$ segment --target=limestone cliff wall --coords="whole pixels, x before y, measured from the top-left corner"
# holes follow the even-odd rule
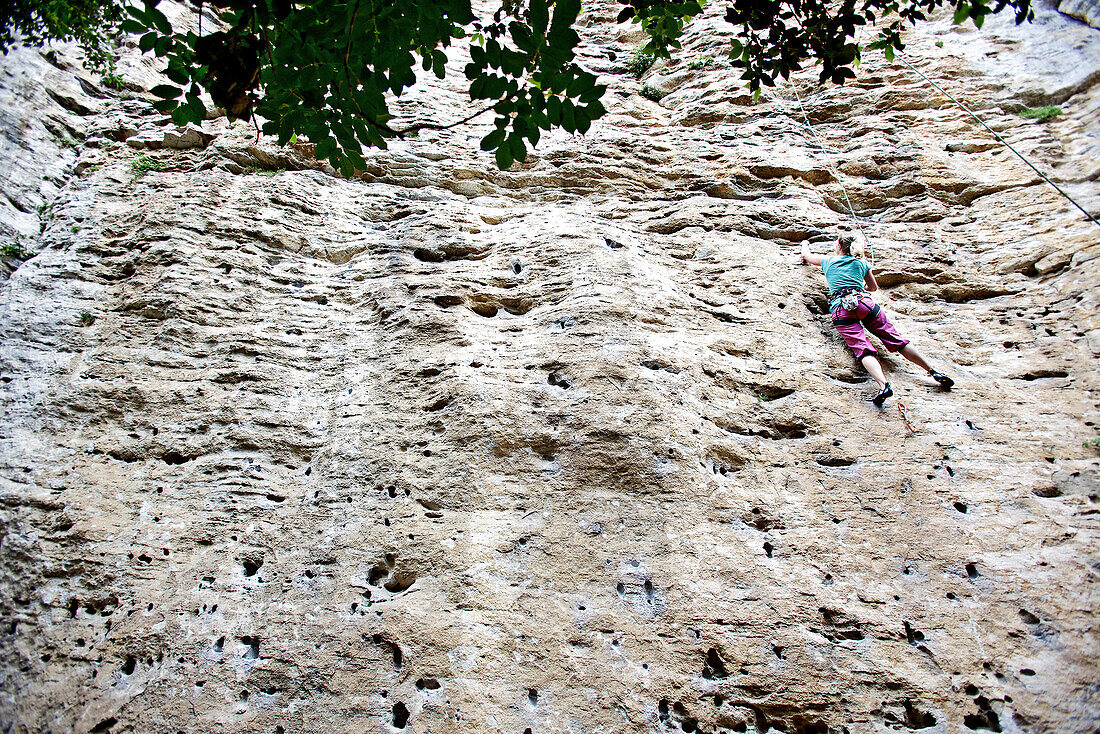
[[[752,102],[722,58],[726,32],[718,5],[689,27],[684,51],[643,78],[666,95],[655,104],[623,67],[641,36],[605,1],[586,8],[584,62],[610,84],[607,115],[584,138],[550,134],[527,163],[500,173],[477,147],[478,123],[372,151],[362,177],[343,181],[307,156],[217,118],[180,132],[149,111],[143,90],[158,82],[152,61],[127,48],[119,64],[129,88],[112,92],[75,65],[72,50],[14,52],[0,62],[0,233],[37,254],[25,262],[7,255],[0,293],[0,611],[0,730],[15,732],[841,732],[930,731],[1093,732],[1100,724],[1098,450],[1083,443],[1098,436],[1100,231],[911,71],[870,54],[853,85],[820,88],[812,71]],[[1043,6],[1031,28],[992,19],[981,33],[939,21],[912,33],[907,59],[962,98],[1093,212],[1100,211],[1100,32]],[[829,327],[821,274],[799,264],[795,244],[807,235],[822,244],[851,223],[846,194],[872,243],[883,303],[902,331],[958,381],[947,394],[900,359],[885,359],[898,397],[881,412],[866,402],[873,388]],[[396,104],[404,118],[449,121],[466,114],[456,77]],[[1044,124],[1013,114],[1023,105],[1060,104],[1065,114]]]

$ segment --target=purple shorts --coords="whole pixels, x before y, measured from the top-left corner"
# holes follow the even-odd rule
[[[835,327],[859,361],[865,356],[878,354],[865,333],[864,327],[880,339],[885,347],[892,352],[897,352],[910,342],[902,338],[885,314],[869,297],[861,298],[857,309],[850,311],[840,307],[832,312],[831,317]]]

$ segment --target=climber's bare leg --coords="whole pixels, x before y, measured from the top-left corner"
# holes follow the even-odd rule
[[[880,363],[877,357],[873,355],[866,355],[861,359],[861,363],[865,369],[879,385],[881,390],[886,387],[887,382]]]
[[[911,362],[931,373],[933,369],[919,352],[911,344],[907,344],[898,352]]]

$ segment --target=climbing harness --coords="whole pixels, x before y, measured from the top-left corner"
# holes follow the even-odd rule
[[[1100,222],[1060,187],[1041,171],[1026,157],[1018,151],[1001,136],[965,105],[924,74],[899,54],[895,54],[895,58],[899,60],[938,91],[952,101],[961,109],[968,114],[987,130],[1001,143],[1010,150],[1065,198],[1083,213],[1087,218],[1100,227]]]
[[[843,288],[830,295],[830,299],[840,298],[840,307],[847,311],[854,311],[858,308],[860,299],[871,297],[864,291],[854,288]],[[876,318],[882,309],[878,304],[874,304],[872,309],[861,319],[853,317],[832,318],[832,323],[837,326],[846,326],[861,323],[866,327]]]
[[[850,286],[838,289],[829,295],[829,302],[838,301],[840,308],[849,311],[853,311],[857,309],[862,298],[870,298],[869,294],[862,288],[857,286]],[[847,320],[854,323],[855,319]],[[875,314],[878,310],[876,305]],[[871,318],[869,314],[866,318]]]
[[[901,416],[909,435],[915,435],[916,431],[911,422],[904,404],[899,401],[896,405]]]

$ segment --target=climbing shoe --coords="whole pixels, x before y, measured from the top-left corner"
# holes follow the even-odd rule
[[[885,387],[871,400],[877,407],[881,407],[887,398],[891,397],[893,393],[891,385],[888,382]]]
[[[946,375],[940,372],[934,370],[930,371],[930,375],[944,390],[949,389],[954,385],[954,381]]]

